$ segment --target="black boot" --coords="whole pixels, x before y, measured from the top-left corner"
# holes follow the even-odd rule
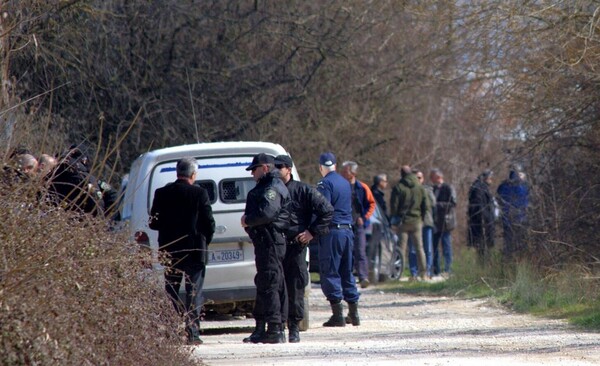
[[[261,338],[264,336],[265,332],[266,322],[262,320],[256,320],[256,324],[255,329],[250,336],[243,339],[244,344],[245,343],[259,343]]]
[[[349,310],[348,315],[345,320],[347,325],[348,324],[352,324],[354,326],[359,326],[360,324],[360,320],[358,312],[358,304],[356,303],[348,303]]]
[[[290,320],[288,323],[288,334],[289,332],[288,338],[290,343],[296,343],[300,342],[299,329],[299,322]]]
[[[327,322],[323,323],[324,328],[325,327],[344,327],[346,323],[345,324],[345,320],[343,316],[343,304],[340,302],[332,302],[330,301],[331,308],[333,314]]]
[[[264,343],[274,344],[279,343],[285,343],[285,338],[284,333],[282,329],[281,323],[268,323],[268,327],[266,333],[260,338],[259,342]]]

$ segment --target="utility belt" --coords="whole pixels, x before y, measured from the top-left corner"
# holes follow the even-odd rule
[[[258,228],[250,228],[249,235],[252,240],[257,240],[261,241],[266,240],[274,244],[283,244],[287,243],[286,235],[282,232],[272,227],[265,226]]]
[[[350,224],[331,224],[329,227],[331,228],[329,229],[347,230],[352,230],[353,226]]]

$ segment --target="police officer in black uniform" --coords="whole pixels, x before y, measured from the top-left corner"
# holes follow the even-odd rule
[[[256,328],[250,336],[244,339],[244,343],[285,343],[282,324],[287,318],[287,298],[282,263],[285,255],[286,241],[284,233],[289,227],[289,211],[290,197],[287,189],[279,177],[279,173],[274,167],[274,160],[272,156],[262,153],[255,156],[251,164],[246,170],[250,170],[257,184],[248,194],[245,211],[241,219],[241,223],[249,235],[255,247],[255,261],[257,272],[255,279],[255,283],[257,291],[253,314],[256,321]],[[264,330],[267,323],[269,328]]]
[[[285,279],[289,302],[288,322],[289,336],[289,343],[296,343],[300,341],[299,332],[299,322],[304,318],[304,302],[305,288],[309,281],[306,259],[307,247],[312,238],[329,233],[329,226],[333,217],[333,207],[328,200],[314,188],[305,183],[294,180],[291,170],[293,162],[290,156],[280,155],[275,158],[275,166],[279,170],[282,180],[285,184],[290,194],[291,201],[290,210],[290,226],[286,233],[288,243],[283,264]]]

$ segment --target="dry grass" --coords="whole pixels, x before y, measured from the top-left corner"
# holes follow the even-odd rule
[[[36,200],[36,186],[26,184],[9,191],[0,186],[0,265],[0,364],[5,365],[107,365],[175,365],[191,364],[183,344],[181,324],[162,288],[148,275],[143,265],[146,254],[140,251],[121,234],[110,232],[108,222],[55,208],[41,205]]]

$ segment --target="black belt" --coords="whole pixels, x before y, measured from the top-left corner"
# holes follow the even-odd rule
[[[346,229],[350,230],[352,229],[352,225],[348,224],[332,224],[331,223],[330,228],[341,229]]]

